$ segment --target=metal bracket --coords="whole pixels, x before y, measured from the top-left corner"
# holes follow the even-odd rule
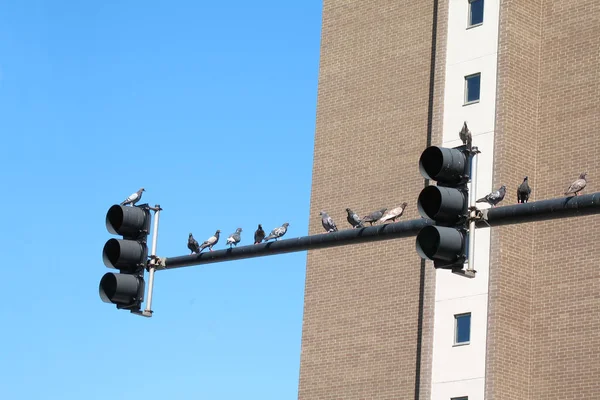
[[[462,269],[454,269],[453,268],[452,273],[468,278],[475,278],[477,270],[471,270],[465,269],[467,270],[460,268]]]

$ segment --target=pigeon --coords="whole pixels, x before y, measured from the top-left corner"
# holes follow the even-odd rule
[[[470,131],[467,126],[467,122],[465,120],[463,126],[459,134],[459,136],[463,143],[463,145],[466,145],[469,150],[472,149],[472,135]]]
[[[200,250],[198,241],[193,237],[192,233],[189,234],[188,243],[188,248],[191,252],[191,254],[197,253],[196,254],[200,253]]]
[[[290,224],[286,222],[280,227],[274,228],[271,232],[264,240],[266,242],[272,239],[274,239],[277,241],[280,237],[284,236],[287,231],[287,229],[289,225]]]
[[[362,228],[364,227],[362,221],[358,216],[357,214],[353,212],[350,208],[346,208],[347,214],[347,220],[353,227],[354,228]]]
[[[265,233],[261,225],[262,224],[258,224],[258,227],[254,234],[254,244],[260,244],[263,240],[265,237]]]
[[[201,251],[208,247],[209,251],[213,251],[212,247],[218,242],[220,234],[220,230],[217,230],[214,235],[205,241],[204,241],[200,247],[200,251]]]
[[[321,221],[324,228],[328,233],[337,232],[338,230],[336,225],[332,218],[324,211],[320,211],[320,216],[322,217]]]
[[[372,227],[373,223],[380,219],[387,210],[387,208],[383,208],[383,209],[376,211],[373,212],[367,215],[362,218],[362,222],[369,222]]]
[[[586,179],[587,173],[588,172],[584,172],[580,174],[579,178],[572,183],[564,194],[567,195],[572,193],[576,196],[579,196],[579,192],[580,192],[586,187],[587,183]]]
[[[531,188],[529,187],[528,180],[528,176],[525,176],[524,180],[523,181],[519,186],[517,190],[517,193],[518,203],[527,203],[531,192]]]
[[[141,200],[142,196],[142,192],[146,191],[145,190],[144,188],[140,188],[138,191],[132,194],[119,205],[124,206],[130,204],[133,206],[139,201]]]
[[[237,245],[241,240],[241,236],[242,228],[237,228],[234,234],[233,232],[227,239],[226,242],[230,247],[231,249],[232,245],[233,245],[237,246]]]
[[[496,191],[495,191],[476,201],[477,203],[486,202],[492,206],[493,207],[494,207],[500,202],[504,199],[506,192],[506,187],[507,186],[503,185]]]
[[[407,206],[407,202],[403,202],[401,206],[394,208],[390,210],[386,211],[379,221],[379,222],[384,223],[390,220],[394,223],[396,219],[401,217],[403,213]]]

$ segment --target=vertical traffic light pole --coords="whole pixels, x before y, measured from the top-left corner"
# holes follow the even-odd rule
[[[470,177],[471,181],[469,191],[469,230],[468,237],[469,235],[468,244],[468,266],[465,274],[474,276],[475,273],[474,268],[475,234],[477,210],[476,206],[477,192],[476,194],[477,184],[478,154],[480,153],[477,147],[472,147],[472,150],[470,164]]]
[[[153,289],[154,281],[156,259],[157,244],[159,223],[159,217],[161,209],[160,205],[155,205],[155,207],[151,208],[154,212],[153,230],[152,243],[149,266],[149,276],[147,293],[146,298],[146,308],[141,314],[146,317],[151,317],[153,313],[151,308],[152,304]]]

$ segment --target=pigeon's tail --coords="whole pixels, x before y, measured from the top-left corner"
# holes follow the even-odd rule
[[[477,200],[476,199],[476,203],[478,203],[487,202],[487,198],[486,197],[482,197],[484,198],[481,198]]]

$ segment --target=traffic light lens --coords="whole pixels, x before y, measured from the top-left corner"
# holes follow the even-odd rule
[[[426,149],[422,154],[420,158],[419,165],[420,171],[422,175],[428,179],[435,180],[438,175],[442,169],[443,163],[443,158],[442,149],[435,146],[433,146]]]
[[[418,254],[423,258],[432,260],[438,250],[440,243],[440,236],[438,230],[431,226],[422,229],[417,236],[416,242],[416,246]]]

